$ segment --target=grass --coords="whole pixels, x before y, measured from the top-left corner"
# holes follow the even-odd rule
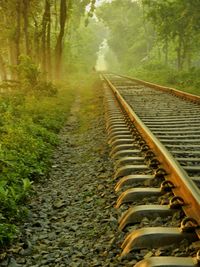
[[[165,66],[161,64],[149,64],[134,70],[130,70],[128,74],[133,77],[165,86],[173,87],[173,88],[193,94],[198,95],[200,95],[200,70],[198,69],[192,69],[189,71],[179,71],[179,72],[171,68]]]
[[[79,84],[79,92],[81,101],[80,105],[79,120],[79,133],[87,131],[88,128],[91,127],[90,121],[98,116],[98,111],[96,108],[96,101],[98,97],[98,91],[101,85],[101,81],[100,83],[99,78],[96,74],[94,74],[83,78],[81,85],[81,87]]]

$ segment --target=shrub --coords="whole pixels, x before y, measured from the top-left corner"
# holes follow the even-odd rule
[[[55,96],[57,93],[58,92],[56,87],[50,82],[41,81],[37,83],[33,88],[34,92],[38,93],[39,95],[41,94],[45,96]]]
[[[50,83],[42,82],[36,76],[36,72],[32,77],[29,71],[29,67],[35,69],[27,64],[19,66],[23,80],[23,86],[17,89],[8,92],[0,96],[0,136],[1,140],[0,151],[0,246],[8,244],[15,238],[16,232],[16,222],[26,216],[27,210],[24,206],[25,201],[31,193],[31,183],[44,178],[47,174],[49,169],[52,152],[54,148],[58,143],[58,138],[57,134],[61,128],[66,118],[70,106],[70,102],[73,95],[66,90],[58,92],[55,86]]]
[[[33,62],[30,57],[29,57],[25,55],[21,55],[19,58],[19,62],[20,62],[16,67],[16,68],[18,75],[19,80],[21,84],[24,87],[28,89],[33,87],[37,85],[38,81],[40,80],[40,76],[41,74],[37,65],[33,63]]]
[[[0,223],[0,246],[4,246],[10,244],[13,239],[15,238],[17,231],[16,227],[13,225],[12,224]]]

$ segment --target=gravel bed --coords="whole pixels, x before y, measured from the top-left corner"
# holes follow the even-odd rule
[[[52,168],[48,179],[42,183],[34,185],[34,195],[29,203],[30,211],[28,221],[21,228],[22,233],[21,238],[17,244],[7,251],[7,258],[0,262],[0,266],[17,267],[23,266],[26,267],[49,267],[108,266],[126,266],[127,260],[120,263],[118,255],[121,251],[120,246],[117,242],[116,234],[118,225],[117,220],[117,214],[114,206],[116,199],[114,191],[115,181],[112,180],[113,174],[113,166],[108,154],[109,150],[106,143],[106,139],[104,115],[102,109],[103,96],[99,89],[98,95],[90,99],[88,105],[95,105],[95,117],[93,113],[94,111],[88,108],[83,113],[81,110],[81,98],[78,96],[71,110],[71,114],[64,128],[60,134],[60,144],[54,154],[52,162]],[[80,121],[80,116],[85,116],[86,121],[88,125],[86,130],[80,131],[79,127]],[[89,122],[87,122],[88,117],[94,118]]]

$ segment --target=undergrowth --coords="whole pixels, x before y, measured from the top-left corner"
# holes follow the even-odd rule
[[[65,121],[73,98],[73,93],[70,85],[60,86],[55,87],[52,83],[43,81],[39,76],[39,73],[35,66],[29,63],[28,59],[24,59],[24,63],[21,63],[19,71],[20,82],[14,84],[10,89],[10,85],[4,84],[3,91],[0,95],[0,138],[1,142],[0,147],[0,248],[3,248],[10,244],[17,235],[17,226],[21,220],[23,220],[27,213],[27,209],[25,205],[31,192],[31,184],[42,179],[47,175],[50,165],[50,161],[53,149],[58,143],[58,133]]]
[[[169,86],[185,91],[189,93],[200,95],[200,69],[194,68],[189,69],[191,70],[185,71],[178,71],[173,68],[168,67],[162,64],[156,63],[148,63],[150,64],[143,65],[143,66],[136,69],[133,69],[129,71],[129,75],[133,76],[136,78],[144,80],[151,82],[158,83],[162,85]]]
[[[79,117],[79,127],[78,131],[83,133],[88,130],[88,128],[92,127],[91,122],[92,119],[97,117],[98,116],[98,112],[96,108],[96,103],[94,99],[98,100],[99,95],[98,91],[102,89],[102,85],[100,80],[96,73],[92,75],[90,75],[90,77],[85,78],[81,84],[81,87],[79,88],[79,92],[81,99]]]

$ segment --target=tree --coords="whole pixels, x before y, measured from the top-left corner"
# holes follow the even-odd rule
[[[63,67],[67,65],[63,61],[64,56],[69,58],[71,52],[70,47],[74,47],[71,43],[73,40],[72,36],[76,35],[75,31],[82,27],[83,35],[87,35],[88,28],[83,28],[82,23],[87,17],[91,18],[95,8],[95,0],[39,0],[12,0],[8,1],[0,1],[0,26],[2,30],[0,37],[1,44],[0,53],[0,77],[3,79],[7,78],[18,79],[17,75],[17,71],[20,61],[21,55],[29,58],[32,62],[36,64],[42,73],[45,79],[60,78],[63,71]],[[85,9],[87,5],[90,5],[90,12],[86,14]],[[93,42],[90,35],[90,41]],[[96,45],[94,49],[98,49]]]
[[[29,31],[29,0],[23,0],[23,6],[22,10],[24,22],[24,30],[25,46],[25,50],[26,54],[30,56],[30,54],[31,56],[30,51],[31,53],[30,48]]]
[[[129,0],[119,1],[121,0],[116,0],[112,2],[104,4],[98,9],[96,13],[98,17],[109,29],[108,44],[112,51],[115,53],[123,71],[133,68],[137,64],[144,60],[149,56],[149,52],[153,44],[153,36],[151,33],[151,29],[148,24],[144,24],[143,17],[143,13],[142,6],[137,2]],[[147,36],[147,30],[149,34]]]
[[[63,40],[65,29],[65,25],[67,17],[67,5],[66,0],[60,0],[60,31],[57,40],[55,50],[55,70],[56,78],[58,78],[59,79],[61,74],[62,60],[63,44]]]
[[[178,70],[182,70],[187,60],[190,66],[192,52],[196,49],[195,43],[199,38],[199,21],[200,1],[198,0],[186,1],[188,0],[168,0],[164,1],[158,0],[153,1],[147,0],[143,0],[142,2],[145,7],[146,5],[146,12],[147,18],[153,23],[156,33],[157,31],[158,38],[163,44],[165,55],[165,63],[168,64],[168,58],[169,42],[171,41],[176,52],[177,56],[177,66]]]

